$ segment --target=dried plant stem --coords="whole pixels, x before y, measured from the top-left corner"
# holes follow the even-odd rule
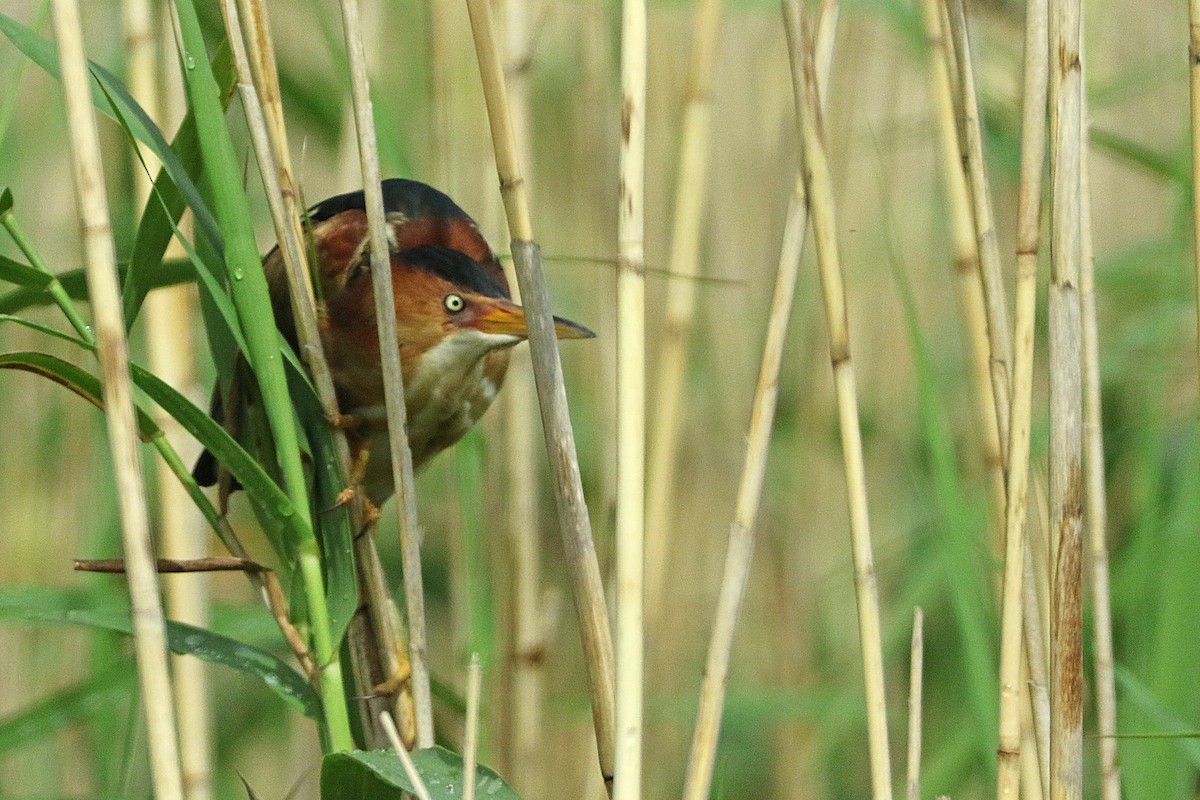
[[[890,759],[887,728],[879,602],[872,551],[855,376],[852,362],[843,275],[836,235],[835,202],[825,146],[819,92],[814,64],[815,44],[797,0],[785,2],[785,19],[792,62],[793,81],[801,125],[802,160],[805,187],[809,200],[828,331],[831,364],[833,372],[846,477],[860,638],[863,654],[872,793],[875,800],[890,800],[892,794]]]
[[[389,250],[381,187],[381,180],[365,56],[357,0],[342,0],[341,5],[346,45],[349,58],[354,113],[369,230],[372,282],[384,380],[391,460],[393,471],[403,563],[403,579],[409,628],[411,673],[416,719],[416,746],[423,748],[434,744],[420,550],[420,532],[417,519],[411,455],[407,434],[406,410],[400,364]]]
[[[1104,800],[1120,800],[1120,775],[1116,718],[1116,703],[1108,554],[1106,539],[1107,519],[1101,403],[1098,328],[1095,290],[1088,145],[1088,120],[1086,91],[1081,88],[1080,162],[1081,256],[1080,298],[1082,319],[1083,371],[1083,422],[1086,510],[1093,596],[1094,662],[1102,796]]]
[[[482,671],[478,655],[473,653],[468,672],[466,697],[467,707],[465,725],[465,738],[463,750],[464,775],[463,780],[463,800],[475,800],[475,781],[477,765],[477,749],[479,730],[479,713]]]
[[[778,377],[809,214],[808,197],[803,179],[798,177],[789,205],[759,375],[754,397],[746,448],[727,553],[708,650],[683,792],[683,800],[707,800],[711,788],[734,635],[740,613],[755,544],[756,522],[765,474],[769,443],[778,397]],[[827,5],[823,14],[819,49],[823,58],[822,80],[827,80],[828,62],[837,13],[837,6]],[[791,12],[785,5],[785,17]]]
[[[53,21],[63,83],[89,293],[94,312],[97,350],[102,370],[104,402],[108,424],[131,601],[135,651],[150,754],[151,779],[156,799],[180,800],[183,796],[173,697],[167,659],[166,629],[152,554],[134,412],[126,343],[98,135],[90,99],[88,70],[84,52],[79,11],[74,0],[54,0]]]
[[[944,28],[942,0],[922,0],[922,17],[927,41],[931,83],[939,135],[939,159],[948,196],[955,275],[961,309],[968,336],[971,356],[971,374],[984,453],[983,461],[988,478],[997,531],[1003,530],[1001,515],[1005,504],[1004,467],[992,381],[991,354],[980,270],[979,242],[976,236],[974,213],[960,151],[955,99],[962,96],[954,91],[948,45]]]
[[[1029,468],[1032,392],[1042,174],[1045,153],[1046,91],[1048,72],[1046,0],[1031,0],[1026,9],[1025,75],[1020,188],[1018,200],[1016,323],[1012,381],[1012,415],[1007,450],[1008,476],[1005,517],[1005,564],[1002,597],[1002,628],[999,685],[1000,700],[997,798],[1018,798],[1021,773],[1021,702],[1027,695],[1022,691],[1023,605],[1032,595],[1024,580],[1027,549],[1024,539]]]
[[[646,0],[622,0],[621,63],[622,87],[618,232],[617,295],[617,397],[616,594],[617,614],[616,649],[616,707],[617,733],[614,790],[615,800],[639,800],[641,795],[644,659],[644,565],[645,504],[644,481],[645,441],[645,291],[644,228],[645,132],[647,60]]]
[[[923,610],[917,606],[914,610],[910,662],[910,677],[908,707],[908,743],[906,776],[907,800],[920,800],[920,783],[922,720],[923,631]]]
[[[965,163],[973,207],[983,290],[987,315],[993,395],[1002,454],[1006,452],[1010,414],[1011,336],[1001,269],[999,250],[984,159],[980,118],[963,0],[946,0],[960,91],[960,110],[963,116],[962,133],[962,156]]]
[[[316,303],[303,233],[298,194],[292,171],[268,20],[260,0],[224,0],[221,8],[239,77],[238,86],[287,276],[300,351],[327,417],[335,420],[340,414],[333,382],[319,334]],[[349,635],[374,639],[352,646],[352,653],[371,653],[383,672],[372,681],[368,670],[359,670],[354,674],[368,678],[366,684],[357,686],[360,694],[373,696],[359,706],[364,730],[371,747],[385,744],[376,725],[378,710],[371,688],[402,671],[397,652],[398,639],[388,609],[390,594],[375,548],[374,536],[356,536],[356,566],[365,595],[363,601],[371,624],[354,626]],[[350,450],[343,430],[332,430],[342,475],[350,474]],[[410,707],[399,693],[390,698],[393,714],[404,722],[403,729],[411,730]],[[356,530],[362,528],[365,505],[359,496],[350,504]]]
[[[411,756],[405,746],[398,733],[395,722],[389,713],[385,711],[380,714],[380,724],[388,739],[415,791],[415,796],[420,800],[432,800],[428,789],[415,766]]]
[[[500,186],[506,213],[517,280],[530,329],[530,347],[547,451],[549,456],[567,566],[571,579],[586,663],[600,768],[606,783],[612,781],[615,737],[614,668],[613,646],[598,563],[582,487],[546,284],[541,268],[540,250],[533,239],[527,196],[517,157],[501,61],[495,40],[487,0],[467,0],[489,118]]]
[[[1081,466],[1081,330],[1079,289],[1081,252],[1081,132],[1082,67],[1080,57],[1081,28],[1079,0],[1053,0],[1050,13],[1051,93],[1052,269],[1049,299],[1050,411],[1050,462],[1049,483],[1050,529],[1058,544],[1053,551],[1051,693],[1051,800],[1065,800],[1082,797],[1082,660],[1081,581],[1083,492]]]
[[[506,484],[505,522],[511,545],[513,622],[511,670],[512,699],[509,730],[506,739],[510,748],[509,766],[526,796],[537,798],[544,794],[542,719],[542,706],[546,639],[541,572],[541,541],[538,508],[538,461],[536,457],[535,392],[529,354],[523,347],[514,353],[501,400],[505,438]],[[528,0],[507,0],[506,7],[506,57],[510,106],[515,138],[522,162],[529,163],[531,33],[528,24]],[[505,261],[506,276],[515,302],[522,302],[514,264]]]
[[[700,270],[700,244],[707,183],[709,130],[712,106],[711,91],[721,0],[698,0],[693,24],[692,47],[685,90],[678,176],[675,188],[669,268],[672,279],[668,281],[662,343],[658,357],[658,376],[655,388],[648,465],[647,509],[646,598],[651,624],[660,616],[672,530],[673,496],[683,416],[681,400],[695,306],[696,280]]]
[[[174,654],[170,657],[178,721],[182,785],[186,800],[208,800],[212,795],[212,748],[206,665],[198,659]],[[169,384],[189,394],[195,383],[193,364],[192,310],[187,286],[167,287],[148,294],[142,306],[148,332],[146,343],[150,370]],[[126,0],[122,3],[128,86],[132,95],[152,119],[164,122],[157,81],[158,63],[155,16],[150,0]],[[196,558],[206,554],[206,542],[197,514],[185,489],[160,469],[156,486],[162,551],[176,558]],[[165,608],[169,618],[201,627],[208,627],[210,582],[205,575],[170,579],[163,580]],[[140,159],[134,161],[133,178],[138,202],[143,208],[152,188],[150,176],[157,170],[158,161],[150,149],[139,143]],[[174,449],[190,446],[184,428],[174,417],[156,405],[152,416]]]

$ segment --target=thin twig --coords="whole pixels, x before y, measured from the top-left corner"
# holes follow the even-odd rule
[[[772,426],[778,398],[778,376],[810,210],[804,179],[798,176],[789,205],[760,369],[754,398],[743,465],[725,563],[708,650],[683,792],[684,800],[707,800],[711,787],[734,634],[740,613],[754,548],[756,526]],[[838,7],[828,4],[823,13],[819,49],[822,55],[822,84],[827,83],[828,63]],[[792,12],[785,3],[785,18]]]
[[[923,610],[919,607],[914,608],[911,644],[908,713],[908,742],[906,774],[907,800],[920,800],[920,784],[922,720],[923,654]]]
[[[646,582],[648,613],[652,626],[660,615],[672,535],[673,496],[683,417],[681,399],[694,314],[703,214],[707,199],[708,145],[712,105],[711,91],[721,0],[701,0],[696,3],[692,37],[692,47],[684,96],[683,118],[668,271],[672,278],[667,285],[662,343],[658,358],[658,375],[654,391],[648,467]]]
[[[408,443],[406,413],[393,296],[391,267],[373,117],[357,0],[342,0],[341,5],[346,44],[349,60],[353,102],[369,232],[372,282],[384,380],[391,462],[393,470],[403,563],[403,579],[409,628],[412,681],[417,724],[416,745],[423,748],[434,744],[420,550],[420,532],[417,519],[411,453]]]
[[[613,647],[602,583],[583,492],[545,279],[541,269],[540,250],[534,241],[527,196],[517,157],[501,62],[494,38],[488,0],[467,0],[489,118],[500,186],[509,228],[516,275],[530,330],[530,346],[547,451],[551,465],[561,534],[571,580],[585,657],[600,767],[606,784],[612,781],[615,737],[614,668]]]
[[[1081,113],[1082,85],[1080,0],[1053,0],[1050,13],[1051,91],[1052,266],[1049,299],[1050,422],[1050,529],[1057,542],[1053,558],[1051,688],[1051,800],[1073,800],[1082,796],[1082,651],[1081,586],[1083,487],[1081,466],[1081,329],[1079,291],[1081,251]]]
[[[104,403],[118,496],[118,503],[132,608],[132,622],[142,704],[146,721],[152,785],[158,800],[181,800],[183,795],[174,706],[168,664],[165,621],[153,563],[125,335],[99,139],[90,98],[88,69],[84,51],[79,11],[75,0],[54,0],[53,19],[65,97],[72,162],[80,218],[88,287],[95,318],[96,344],[102,370]]]

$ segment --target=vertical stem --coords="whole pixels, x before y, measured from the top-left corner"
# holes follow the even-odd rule
[[[643,604],[644,599],[645,323],[644,207],[647,26],[646,0],[625,0],[622,4],[622,79],[617,288],[617,510],[616,521],[617,583],[616,690],[617,737],[614,794],[615,800],[638,800],[641,796],[644,649]]]
[[[711,91],[721,0],[699,0],[696,4],[690,61],[685,92],[678,175],[675,190],[663,339],[658,358],[658,377],[653,393],[654,408],[649,417],[654,421],[649,450],[648,473],[646,588],[649,617],[653,626],[661,610],[672,533],[673,497],[683,416],[682,398],[695,305],[697,275],[700,270],[700,246],[704,207],[707,198],[708,144],[712,106]]]
[[[1052,220],[1052,266],[1049,311],[1051,425],[1049,490],[1051,534],[1058,538],[1053,561],[1051,691],[1051,800],[1073,800],[1082,796],[1082,667],[1081,600],[1082,520],[1084,492],[1081,470],[1081,330],[1079,288],[1081,252],[1081,134],[1082,67],[1080,57],[1080,0],[1053,0],[1050,17],[1051,87],[1051,174],[1053,189]]]
[[[612,640],[598,563],[584,496],[545,279],[542,271],[540,251],[534,239],[525,184],[518,161],[502,67],[491,22],[488,0],[467,0],[489,118],[500,186],[510,232],[514,266],[530,332],[530,349],[543,426],[544,439],[551,466],[561,534],[577,612],[586,663],[599,763],[606,784],[612,782],[615,739],[614,662]]]
[[[482,672],[478,654],[474,653],[469,664],[466,697],[467,707],[465,723],[465,740],[463,750],[464,776],[463,781],[463,800],[475,800],[475,780],[477,765],[477,748],[479,729],[479,716],[481,681]]]
[[[778,399],[778,377],[809,214],[808,197],[804,180],[798,176],[789,204],[762,357],[752,408],[744,460],[703,678],[683,792],[683,800],[707,800],[710,794],[734,636],[748,580],[756,536],[756,523],[765,475],[771,432]],[[822,58],[821,82],[826,85],[838,7],[828,3],[823,11],[820,41],[817,46]],[[794,10],[785,3],[785,19]],[[792,40],[794,62],[798,43]],[[798,107],[796,113],[808,113]]]
[[[1081,86],[1081,123],[1080,127],[1081,259],[1080,297],[1082,320],[1084,403],[1083,421],[1086,510],[1093,596],[1094,663],[1102,800],[1120,800],[1120,775],[1116,718],[1116,704],[1108,555],[1106,540],[1107,524],[1098,333],[1094,273],[1094,259],[1091,217],[1087,101],[1085,87]]]
[[[909,723],[908,736],[906,795],[907,800],[920,800],[920,779],[922,724],[923,650],[923,610],[919,607],[914,608],[910,663],[910,684],[908,706]]]
[[[1190,97],[1191,103],[1191,123],[1193,187],[1193,219],[1195,243],[1194,252],[1198,302],[1197,317],[1197,329],[1198,345],[1200,345],[1200,0],[1189,0],[1189,48],[1188,52]]]
[[[181,800],[183,795],[175,716],[167,657],[166,632],[149,531],[126,342],[98,134],[90,100],[89,81],[78,8],[74,0],[54,0],[53,22],[62,76],[88,286],[95,317],[97,351],[102,370],[104,401],[117,489],[141,696],[146,721],[152,783],[157,800]]]
[[[417,728],[416,745],[421,749],[434,744],[420,550],[420,533],[417,520],[411,456],[407,435],[403,383],[400,364],[391,269],[373,116],[357,0],[341,0],[346,45],[349,58],[354,113],[369,230],[372,283],[384,378],[391,462],[393,471],[403,562],[403,577],[410,638],[410,657]]]
[[[814,64],[814,42],[797,0],[785,3],[785,19],[792,56],[793,85],[801,120],[802,162],[805,188],[809,197],[826,318],[847,486],[852,552],[865,686],[872,793],[875,800],[890,800],[892,793],[879,602],[871,541],[855,374],[852,364],[844,282],[838,244],[832,181],[825,148],[819,89]]]
[[[999,752],[997,798],[1018,798],[1020,781],[1021,701],[1028,695],[1021,690],[1021,670],[1023,606],[1033,595],[1024,580],[1028,546],[1024,542],[1029,467],[1033,369],[1042,173],[1045,153],[1046,97],[1048,65],[1046,0],[1031,0],[1026,9],[1025,78],[1017,242],[1016,322],[1012,385],[1012,414],[1007,449],[1008,477],[1005,514],[1006,525],[1000,670]]]

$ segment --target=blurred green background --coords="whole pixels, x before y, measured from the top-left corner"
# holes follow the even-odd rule
[[[883,617],[894,772],[901,777],[912,606],[926,611],[924,793],[964,800],[994,793],[998,562],[987,527],[987,503],[952,266],[918,11],[905,0],[851,0],[841,8],[826,123],[834,170]],[[1185,8],[1162,0],[1127,0],[1088,7],[1085,62],[1093,128],[1092,181],[1120,731],[1200,730],[1200,495]],[[702,274],[696,329],[691,343],[666,622],[648,639],[646,797],[678,797],[737,483],[786,208],[799,158],[790,78],[778,5],[742,0],[725,4],[717,53]],[[816,271],[806,253],[788,342],[753,574],[738,635],[713,792],[719,798],[848,798],[868,795],[864,709],[841,458]],[[564,367],[602,569],[612,578],[615,291],[619,6],[601,0],[533,2],[529,184],[556,311],[594,329],[599,339],[563,348]],[[128,642],[63,626],[34,625],[0,617],[0,798],[149,796],[143,740]],[[119,532],[102,417],[94,409],[41,379],[0,373],[0,594],[71,607],[121,596],[119,578],[73,574],[70,559],[119,556]],[[504,459],[493,413],[479,431],[419,477],[434,678],[461,692],[467,650],[482,649],[486,667],[483,760],[503,771],[509,548],[497,525]],[[433,124],[429,3],[364,3],[383,172],[437,184],[477,219],[498,251],[507,247],[479,80],[464,4],[431,0],[446,21],[446,126]],[[270,4],[294,159],[309,203],[359,185],[336,4],[283,1]],[[77,267],[80,255],[60,85],[0,40],[0,184],[13,188],[17,214],[55,270]],[[218,797],[244,797],[239,774],[266,799],[315,796],[318,749],[314,726],[237,672],[209,666]],[[547,626],[545,728],[541,797],[601,797],[581,662],[550,493],[542,491]],[[1023,8],[1014,2],[969,4],[1001,252],[1011,274],[1017,169]],[[646,251],[651,269],[666,269],[692,8],[687,2],[651,2]],[[1192,738],[1122,740],[1125,795],[1150,800],[1195,797],[1200,748]],[[272,622],[239,577],[216,577],[213,628],[285,653]],[[131,151],[119,127],[101,123],[118,256],[128,254],[136,224]],[[84,7],[89,57],[124,74],[119,3],[95,0]],[[236,99],[229,112],[264,253],[274,238]],[[1045,313],[1039,316],[1034,432],[1034,468],[1045,469]],[[0,324],[0,351],[35,349],[76,357],[69,347],[22,328]],[[652,390],[668,280],[651,275],[647,308]],[[0,10],[49,35],[40,3],[3,0]],[[453,590],[462,561],[458,541],[477,556],[465,608]],[[387,513],[379,537],[390,575],[400,575],[395,527]],[[215,373],[202,342],[191,396],[201,403]],[[165,94],[177,97],[174,48],[162,54]],[[1089,797],[1096,793],[1095,738],[1086,741]],[[448,742],[458,741],[451,705],[438,705]],[[214,37],[221,27],[214,3],[199,8]],[[57,312],[39,308],[27,317],[64,328]],[[917,331],[906,325],[903,295],[913,292]],[[146,329],[138,322],[134,358],[144,364]],[[236,525],[249,529],[252,517],[235,503]],[[1095,729],[1090,683],[1086,728]],[[0,235],[0,254],[18,254]]]

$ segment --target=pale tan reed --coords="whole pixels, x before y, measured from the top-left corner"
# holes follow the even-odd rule
[[[422,748],[434,745],[434,739],[420,551],[420,531],[417,519],[412,463],[406,427],[406,415],[393,296],[390,256],[381,187],[381,179],[365,55],[357,0],[342,0],[341,7],[345,39],[349,61],[354,115],[369,231],[372,282],[385,390],[391,462],[393,471],[403,564],[403,577],[410,642],[411,677],[416,719],[416,746]]]
[[[391,746],[401,763],[407,777],[415,790],[415,796],[420,800],[433,800],[428,789],[414,763],[411,756],[400,737],[394,720],[388,712],[384,711],[379,716],[380,724]]]
[[[683,792],[684,800],[707,800],[711,789],[734,634],[739,617],[755,545],[757,517],[765,475],[770,436],[778,398],[778,377],[809,214],[808,196],[804,178],[798,177],[789,203],[760,370],[754,397],[743,465],[725,563],[707,655]],[[821,86],[826,86],[837,14],[837,5],[827,4],[823,10],[818,48],[822,58]],[[785,17],[795,10],[784,4]],[[797,107],[802,116],[808,112]]]
[[[63,85],[88,289],[95,320],[95,341],[102,372],[103,395],[115,476],[129,591],[141,703],[146,721],[152,786],[157,800],[181,800],[183,796],[175,713],[167,654],[166,629],[153,557],[146,506],[123,319],[99,139],[90,98],[89,80],[78,7],[74,0],[54,0],[52,17]]]
[[[1007,800],[1018,797],[1021,777],[1021,702],[1029,696],[1022,690],[1023,604],[1032,596],[1024,581],[1027,547],[1024,539],[1028,483],[1038,256],[1040,237],[1042,172],[1045,153],[1046,97],[1048,73],[1046,0],[1031,0],[1026,9],[1023,122],[1017,233],[1016,325],[1014,334],[1011,418],[1007,451],[1008,476],[1005,513],[1005,562],[1003,583],[999,688],[1000,699],[997,798]]]
[[[198,658],[174,654],[170,658],[179,730],[180,761],[183,790],[187,800],[209,800],[212,796],[212,735],[206,664]],[[187,395],[195,395],[194,348],[192,329],[193,315],[188,286],[162,288],[148,294],[143,303],[148,361],[152,372]],[[131,94],[151,119],[163,126],[165,116],[157,84],[158,64],[157,27],[153,5],[149,0],[126,0],[122,3],[128,86]],[[174,558],[197,558],[207,554],[205,529],[186,491],[178,482],[168,477],[160,465],[156,489],[162,552]],[[164,607],[169,618],[201,627],[208,627],[210,582],[207,575],[163,577]],[[144,207],[151,190],[151,177],[160,163],[149,148],[137,142],[140,158],[134,162],[132,170],[138,204]],[[157,405],[153,410],[153,418],[176,451],[195,447],[181,424]]]
[[[707,193],[709,128],[712,112],[711,88],[722,0],[697,0],[693,24],[692,46],[684,94],[684,106],[668,268],[670,273],[664,311],[664,324],[653,396],[652,427],[649,435],[646,574],[647,614],[652,626],[660,614],[672,536],[673,496],[683,418],[682,393],[695,308],[696,280],[700,270],[700,243]]]
[[[946,0],[950,24],[949,29],[958,78],[959,100],[958,107],[962,116],[962,135],[960,140],[973,207],[989,340],[993,396],[1002,455],[1006,453],[1010,415],[1011,332],[1001,272],[1001,265],[983,149],[983,142],[966,17],[962,0]]]
[[[843,274],[838,244],[833,187],[825,145],[818,83],[814,65],[815,43],[797,0],[785,2],[785,16],[796,98],[801,122],[801,148],[805,188],[809,199],[828,333],[848,496],[851,542],[865,688],[872,794],[876,800],[890,800],[892,792],[879,601],[870,535],[861,433],[859,425],[856,380],[852,361]]]
[[[1090,188],[1088,137],[1089,128],[1086,89],[1081,87],[1080,163],[1081,254],[1080,299],[1082,317],[1084,478],[1086,490],[1086,519],[1091,571],[1093,608],[1094,664],[1102,800],[1120,800],[1120,776],[1116,714],[1116,702],[1107,534],[1106,479],[1105,481],[1099,354],[1099,338],[1096,303]]]
[[[261,0],[222,0],[222,12],[239,76],[238,86],[288,282],[300,353],[309,371],[326,416],[336,420],[340,415],[335,389],[319,333],[317,311],[303,229],[299,191],[293,174],[268,18]],[[366,658],[380,667],[373,680],[369,666],[353,669],[359,695],[363,697],[359,710],[368,745],[381,747],[385,741],[375,722],[381,706],[389,706],[406,732],[414,728],[411,700],[399,693],[383,698],[372,691],[373,686],[399,674],[402,669],[397,650],[398,637],[388,607],[392,601],[372,535],[355,536],[356,566],[364,590],[363,607],[371,622],[349,627],[352,658]],[[350,450],[343,430],[335,428],[333,434],[342,475],[351,474]],[[361,497],[355,497],[350,505],[356,528],[362,528],[365,508]]]
[[[1050,79],[1052,215],[1052,258],[1049,303],[1050,409],[1050,459],[1049,482],[1050,528],[1058,546],[1053,550],[1052,612],[1050,800],[1071,800],[1082,797],[1082,635],[1081,602],[1083,483],[1081,469],[1081,328],[1079,286],[1081,271],[1081,108],[1083,85],[1081,57],[1081,21],[1079,0],[1052,0],[1050,14],[1051,75]]]
[[[979,243],[976,235],[974,215],[959,143],[956,102],[962,95],[955,91],[951,61],[948,56],[952,51],[943,24],[943,0],[922,0],[922,18],[927,41],[931,84],[938,130],[939,160],[948,197],[955,278],[961,311],[966,328],[971,360],[971,375],[983,449],[983,462],[987,473],[997,531],[1003,530],[1001,516],[1004,506],[1004,466],[993,390],[987,320],[980,273]]]
[[[464,774],[463,779],[463,800],[474,800],[477,766],[477,758],[479,731],[479,719],[482,670],[478,654],[472,654],[467,677],[465,733],[463,751]]]
[[[647,0],[622,0],[621,57],[622,92],[619,188],[618,192],[617,341],[616,646],[616,707],[617,735],[613,795],[616,800],[639,800],[641,793],[644,672],[645,446],[646,359],[645,320],[644,210],[647,53]]]
[[[538,512],[538,461],[536,457],[535,396],[529,352],[522,347],[513,353],[501,402],[503,414],[505,477],[505,524],[511,547],[512,566],[511,585],[513,611],[510,667],[512,698],[507,737],[510,771],[525,795],[534,799],[544,796],[542,695],[547,662],[543,656],[547,642],[543,613],[540,522]],[[505,3],[507,83],[513,129],[521,163],[532,163],[530,148],[531,113],[530,94],[531,32],[528,25],[529,7],[527,0],[509,0]],[[520,290],[512,261],[503,262],[514,302],[521,303]]]
[[[913,614],[913,625],[910,652],[910,671],[908,709],[908,731],[906,777],[906,800],[920,800],[920,785],[922,721],[923,660],[924,654],[923,631],[923,609],[916,607]]]
[[[527,192],[518,161],[501,59],[497,48],[487,0],[468,0],[468,7],[487,108],[500,186],[509,228],[514,265],[530,331],[530,348],[542,419],[543,434],[551,466],[561,534],[577,612],[588,675],[588,681],[600,768],[606,784],[612,781],[615,743],[615,701],[613,645],[603,588],[583,492],[556,339],[553,330],[548,293],[532,229]]]

